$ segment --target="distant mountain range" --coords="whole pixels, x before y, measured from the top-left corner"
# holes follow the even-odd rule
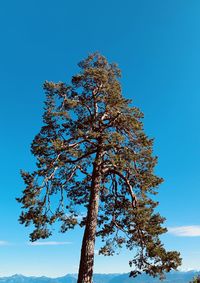
[[[69,274],[65,276],[57,278],[49,278],[44,276],[40,277],[34,277],[32,276],[28,277],[21,275],[17,274],[9,277],[0,277],[0,283],[76,283],[77,281],[77,275],[73,274]],[[160,279],[150,277],[144,274],[139,276],[135,278],[129,278],[129,274],[94,274],[94,283],[161,283]],[[199,274],[199,272],[195,271],[191,271],[187,272],[172,272],[166,275],[166,279],[161,282],[172,283],[189,283],[190,280],[195,276]]]

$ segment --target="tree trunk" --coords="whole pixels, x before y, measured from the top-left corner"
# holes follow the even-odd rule
[[[96,231],[98,211],[99,197],[100,181],[101,177],[100,172],[100,154],[97,154],[96,161],[95,159],[93,170],[90,196],[88,210],[87,215],[87,219],[83,238],[81,252],[81,257],[80,261],[78,279],[77,283],[92,283],[93,270],[94,260],[94,249],[95,245]]]

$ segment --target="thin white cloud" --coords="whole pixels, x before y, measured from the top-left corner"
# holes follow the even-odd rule
[[[10,244],[6,241],[4,241],[0,240],[0,246],[6,246]]]
[[[193,225],[189,226],[185,226],[171,227],[168,228],[168,233],[169,233],[176,236],[181,237],[200,237],[200,225]]]
[[[65,242],[51,241],[48,241],[44,242],[32,242],[28,243],[29,245],[34,246],[53,246],[64,245],[68,245],[73,243],[71,242]]]
[[[95,249],[94,252],[95,255],[98,256],[99,256],[99,250]]]

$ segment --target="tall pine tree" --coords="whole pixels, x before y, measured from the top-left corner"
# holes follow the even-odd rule
[[[123,97],[119,80],[120,72],[116,64],[110,64],[101,54],[95,53],[79,63],[80,73],[72,77],[71,84],[47,82],[43,83],[46,94],[45,109],[43,117],[44,124],[39,133],[32,142],[31,151],[37,159],[37,169],[31,173],[21,171],[26,186],[22,197],[17,199],[22,205],[22,211],[19,222],[26,225],[33,224],[35,228],[30,235],[31,241],[49,237],[51,233],[51,225],[60,220],[62,233],[77,226],[85,227],[82,245],[78,279],[78,283],[91,283],[93,272],[95,237],[101,237],[103,245],[99,252],[104,255],[113,255],[118,247],[126,246],[129,250],[133,250],[133,258],[129,263],[133,270],[130,275],[134,277],[142,272],[155,276],[161,276],[172,269],[176,269],[181,263],[180,254],[174,251],[167,252],[158,237],[168,230],[162,226],[164,219],[155,209],[159,203],[151,198],[157,193],[157,188],[163,180],[154,174],[154,168],[158,159],[152,155],[153,140],[148,138],[143,129],[142,119],[143,115],[139,109],[130,105],[131,101]],[[86,216],[80,217],[80,211],[87,211]]]

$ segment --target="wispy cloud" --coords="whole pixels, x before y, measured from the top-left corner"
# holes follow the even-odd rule
[[[4,241],[0,240],[0,246],[6,246],[10,244],[6,241]]]
[[[94,252],[95,255],[98,256],[99,256],[99,250],[95,249]]]
[[[192,225],[190,226],[186,226],[170,227],[168,229],[168,233],[172,234],[176,236],[183,237],[199,237],[200,235],[200,225]]]
[[[64,245],[68,245],[73,243],[71,242],[65,242],[51,241],[47,241],[45,242],[33,242],[27,243],[31,246],[53,246]]]

